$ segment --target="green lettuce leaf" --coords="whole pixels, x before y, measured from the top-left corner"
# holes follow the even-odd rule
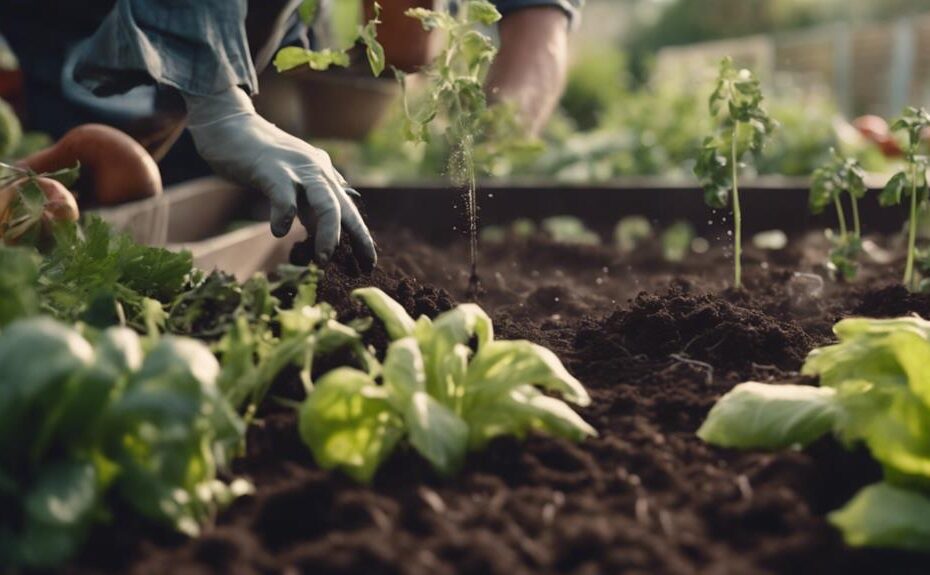
[[[354,290],[352,296],[359,299],[383,322],[389,336],[393,340],[413,335],[415,323],[403,307],[378,288],[371,287]]]
[[[832,389],[798,385],[772,385],[748,381],[737,386],[718,401],[697,433],[702,440],[718,446],[748,449],[753,448],[776,449],[797,445],[804,446],[830,431],[836,424],[841,408],[836,399],[837,392]]]
[[[847,545],[890,548],[926,552],[930,551],[930,499],[921,493],[893,486],[886,483],[880,483],[863,488],[856,496],[841,509],[833,512],[829,516],[830,522],[842,532]]]
[[[302,439],[310,447],[318,464],[325,469],[339,468],[352,478],[363,483],[370,482],[381,463],[390,456],[403,434],[402,423],[391,409],[382,389],[378,387],[368,374],[349,368],[339,368],[328,373],[319,380],[315,389],[300,409],[299,430]]]

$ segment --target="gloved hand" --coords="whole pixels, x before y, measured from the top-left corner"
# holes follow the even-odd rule
[[[352,240],[354,253],[363,266],[373,266],[376,261],[375,246],[370,233],[349,195],[356,194],[334,167],[327,153],[281,130],[257,114],[249,96],[241,89],[235,88],[218,95],[202,96],[183,94],[188,114],[188,125],[199,153],[216,172],[235,181],[261,190],[269,198],[271,205],[271,230],[275,236],[282,237],[288,233],[297,214],[308,229],[315,227],[316,258],[321,264],[329,261],[338,243],[343,226]],[[310,213],[298,213],[298,193],[303,195]]]

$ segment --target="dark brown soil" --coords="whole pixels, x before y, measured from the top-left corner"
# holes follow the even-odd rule
[[[357,486],[343,476],[319,470],[297,437],[294,414],[272,411],[250,431],[248,455],[237,463],[237,472],[254,480],[259,492],[226,510],[204,537],[190,541],[125,524],[98,531],[75,572],[192,573],[272,573],[445,575],[598,574],[927,573],[926,556],[847,549],[823,517],[881,474],[865,453],[843,451],[833,440],[823,440],[803,452],[741,453],[708,447],[693,435],[716,399],[741,380],[798,381],[797,371],[810,348],[830,341],[833,322],[849,314],[884,316],[918,313],[930,318],[930,297],[909,294],[892,281],[901,266],[867,265],[860,283],[842,286],[794,271],[818,274],[823,242],[812,236],[775,255],[750,251],[746,258],[747,291],[727,290],[731,262],[716,250],[674,266],[659,263],[649,254],[623,257],[610,249],[556,246],[541,240],[486,247],[482,254],[483,302],[502,338],[528,338],[552,348],[591,392],[593,404],[582,413],[601,435],[581,444],[538,437],[523,443],[503,439],[470,459],[463,474],[452,480],[439,480],[414,453],[401,453],[386,465],[371,488]],[[413,314],[435,315],[461,299],[469,278],[464,246],[433,247],[400,230],[379,234],[383,257],[379,270],[365,275],[343,255],[328,267],[319,294],[348,318],[360,311],[347,295],[353,287],[375,284],[392,294]],[[383,334],[373,334],[374,344],[383,345]]]

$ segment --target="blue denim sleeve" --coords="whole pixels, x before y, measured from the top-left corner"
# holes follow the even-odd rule
[[[139,84],[152,83],[199,95],[214,94],[239,85],[254,94],[259,86],[250,53],[245,27],[248,0],[119,0],[94,35],[80,46],[73,78],[96,94],[102,96],[124,92]]]
[[[560,8],[566,12],[572,22],[576,22],[584,3],[584,0],[493,0],[494,4],[503,15],[524,8],[532,7],[549,6]]]

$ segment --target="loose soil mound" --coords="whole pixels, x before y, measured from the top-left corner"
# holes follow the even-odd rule
[[[883,316],[930,312],[930,297],[911,295],[880,277],[886,268],[867,268],[862,283],[845,287],[794,274],[802,256],[748,254],[747,292],[722,290],[731,272],[729,260],[714,252],[675,267],[650,262],[647,269],[606,249],[558,247],[559,256],[542,240],[489,248],[483,254],[484,302],[502,338],[528,338],[552,348],[590,391],[595,401],[582,413],[601,435],[582,444],[537,437],[523,443],[501,439],[471,458],[460,477],[442,482],[414,453],[401,453],[386,465],[371,488],[357,486],[343,476],[319,470],[297,436],[295,415],[285,410],[272,410],[250,431],[248,452],[235,471],[251,478],[259,491],[226,511],[204,537],[190,541],[126,522],[98,531],[74,572],[195,573],[443,574],[506,575],[553,573],[591,574],[926,573],[927,558],[914,555],[846,549],[823,516],[881,473],[864,453],[845,451],[827,439],[802,452],[740,453],[708,447],[693,435],[716,399],[743,379],[801,381],[796,372],[810,348],[830,340],[830,326],[848,313]],[[387,258],[371,276],[353,267],[343,254],[327,268],[319,293],[347,318],[362,312],[348,295],[352,288],[375,284],[395,296],[410,313],[434,315],[450,307],[468,283],[462,247],[434,248],[403,232],[393,231],[378,236]],[[369,340],[383,348],[385,334],[374,331]]]

